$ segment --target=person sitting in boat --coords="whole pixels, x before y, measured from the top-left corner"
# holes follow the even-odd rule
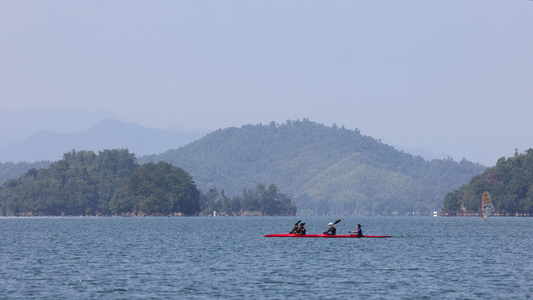
[[[299,231],[299,226],[298,226],[301,221],[300,219],[294,226],[292,230],[288,233],[291,234],[297,234],[298,229]]]
[[[335,228],[333,223],[329,223],[329,229],[325,232],[323,232],[323,234],[332,235],[336,235],[336,228]]]
[[[301,223],[299,229],[298,227],[298,232],[297,230],[296,234],[301,235],[306,235],[306,228],[304,227],[305,223]]]
[[[363,236],[362,229],[360,224],[357,224],[357,231],[351,231],[348,233],[355,233],[355,235],[363,237],[361,236]]]

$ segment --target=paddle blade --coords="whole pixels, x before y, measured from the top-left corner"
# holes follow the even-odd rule
[[[334,225],[340,222],[342,220],[340,219],[336,220],[336,222],[335,220]]]

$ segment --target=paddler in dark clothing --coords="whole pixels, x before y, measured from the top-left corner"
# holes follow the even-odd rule
[[[329,229],[325,232],[323,232],[323,234],[332,235],[336,235],[336,228],[335,228],[333,223],[329,223]]]
[[[298,226],[301,221],[300,219],[294,226],[292,230],[288,233],[291,234],[296,234],[299,229],[299,226]]]
[[[361,230],[361,225],[359,224],[357,224],[357,231],[351,231],[348,233],[355,233],[355,235],[359,236],[363,236],[362,229]]]
[[[301,223],[299,228],[298,229],[297,234],[302,235],[306,235],[306,228],[304,227],[305,223]]]

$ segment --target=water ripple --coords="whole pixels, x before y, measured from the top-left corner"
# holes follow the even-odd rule
[[[345,217],[338,225],[338,231],[353,230],[357,223],[362,223],[366,234],[391,234],[392,239],[304,239],[264,238],[263,234],[288,232],[295,218],[285,217],[242,217],[198,218],[0,218],[0,298],[47,299],[65,298],[90,299],[158,298],[163,299],[242,299],[246,298],[267,299],[339,299],[354,298],[377,299],[493,299],[503,298],[524,299],[533,297],[533,265],[532,242],[533,218],[494,218],[482,223],[478,218],[433,218],[381,217],[365,218]],[[307,217],[305,221],[309,233],[322,232],[331,220],[325,217]]]

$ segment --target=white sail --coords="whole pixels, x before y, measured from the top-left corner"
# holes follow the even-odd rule
[[[483,220],[487,220],[485,219],[492,214],[494,210],[494,207],[490,198],[490,196],[488,192],[484,192],[482,195],[482,202],[481,204],[483,216]]]

